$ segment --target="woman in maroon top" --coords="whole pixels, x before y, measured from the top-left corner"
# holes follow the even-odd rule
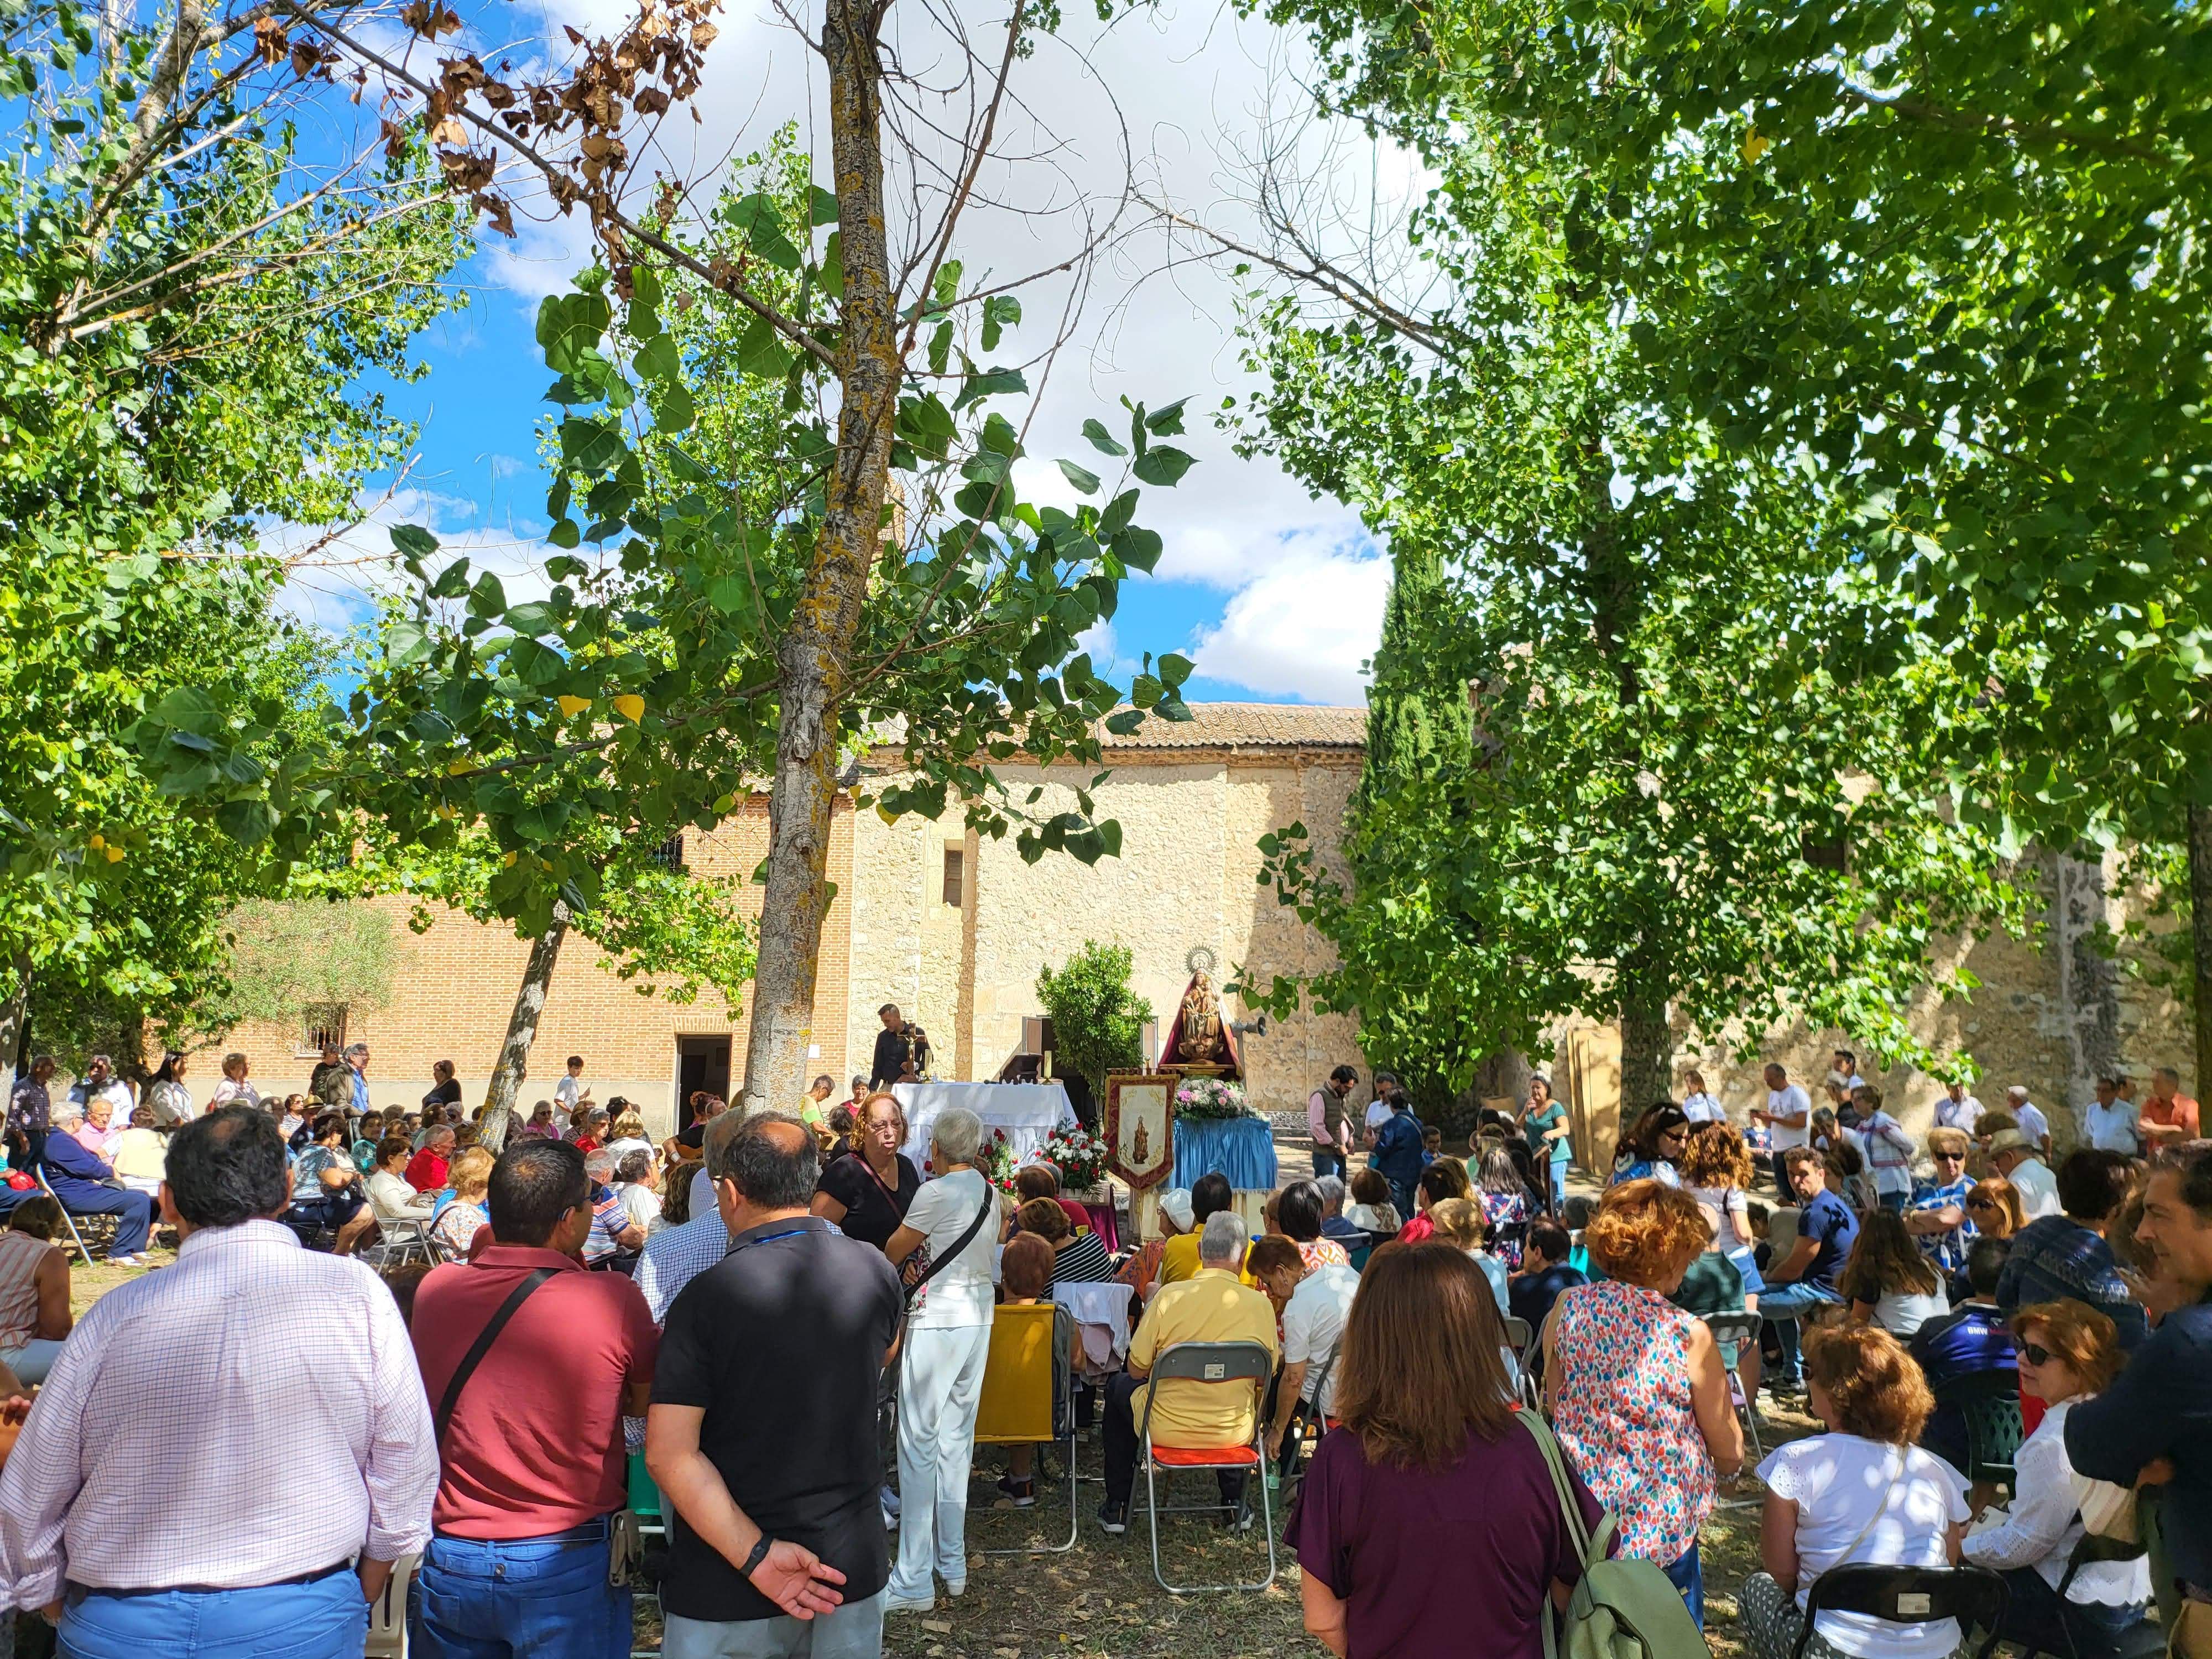
[[[1474,1262],[1450,1244],[1428,1243],[1379,1247],[1367,1265],[1343,1335],[1335,1403],[1342,1424],[1319,1443],[1285,1534],[1301,1565],[1305,1628],[1337,1655],[1371,1659],[1466,1652],[1493,1659],[1536,1659],[1544,1652],[1541,1624],[1555,1588],[1578,1581],[1582,1567],[1540,1449],[1515,1419],[1514,1393],[1499,1356],[1504,1335],[1492,1290]],[[1595,1529],[1603,1512],[1577,1476],[1569,1476],[1586,1526]]]

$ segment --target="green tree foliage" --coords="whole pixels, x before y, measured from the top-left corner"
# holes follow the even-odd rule
[[[216,1037],[251,1019],[301,1030],[309,1008],[339,1006],[357,1016],[388,1006],[401,946],[395,939],[390,916],[381,910],[329,897],[248,901],[223,920],[222,929],[228,946],[227,982],[221,993],[195,1010],[199,1033]]]
[[[1142,1063],[1142,1032],[1153,1011],[1129,986],[1133,956],[1127,947],[1086,940],[1058,970],[1043,964],[1036,981],[1036,994],[1054,1027],[1054,1067],[1058,1075],[1078,1075],[1089,1084],[1094,1101],[1103,1103],[1109,1071],[1133,1069]]]
[[[174,791],[257,777],[270,750],[255,744],[149,774],[129,733],[152,709],[185,719],[204,697],[261,709],[269,732],[295,723],[308,677],[273,610],[281,570],[254,554],[260,520],[328,523],[347,514],[363,473],[393,459],[406,434],[357,384],[364,374],[408,374],[407,338],[449,303],[438,279],[466,249],[465,229],[406,152],[369,167],[309,168],[300,161],[283,112],[302,66],[263,51],[252,26],[193,20],[158,33],[123,25],[101,45],[90,13],[63,0],[9,0],[0,6],[0,80],[25,117],[0,183],[13,235],[0,264],[0,648],[9,696],[0,701],[0,957],[40,993],[32,1019],[56,1047],[85,1024],[179,1018],[222,976],[218,921],[240,898],[282,885],[263,854],[174,812]],[[251,830],[252,812],[226,807],[225,829]]]
[[[1509,127],[1536,167],[1571,180],[1585,204],[1577,259],[1623,295],[1630,336],[1668,407],[1695,411],[1741,453],[1817,457],[1826,486],[1863,520],[1868,568],[1913,596],[1917,628],[1987,700],[1987,718],[1933,728],[1960,782],[1959,811],[2063,846],[2080,833],[2192,847],[2200,1073],[2212,1073],[2212,613],[2205,530],[2212,444],[2212,280],[2201,253],[2212,211],[2212,20],[2192,7],[1809,5],[1779,0],[1656,8],[1601,0],[1478,0],[1415,12],[1378,4],[1273,9],[1310,24],[1330,55],[1333,96],[1427,143],[1464,122]]]
[[[1285,299],[1247,337],[1268,383],[1245,433],[1308,483],[1352,501],[1392,546],[1400,572],[1371,702],[1382,737],[1347,838],[1349,887],[1323,871],[1297,830],[1263,842],[1279,893],[1332,940],[1340,962],[1306,983],[1275,981],[1267,1000],[1285,1012],[1304,990],[1327,1008],[1357,1011],[1370,1056],[1417,1077],[1464,1089],[1482,1057],[1508,1046],[1540,1054],[1554,1021],[1572,1013],[1621,1023],[1625,1096],[1636,1103],[1671,1094],[1673,1028],[1754,1038],[1774,1018],[1844,1026],[1881,1051],[1917,1054],[1903,1016],[1936,933],[2011,913],[2017,898],[1993,876],[1990,838],[1951,820],[1917,718],[1953,678],[1914,654],[1906,616],[1852,573],[1865,556],[1806,468],[1762,465],[1729,451],[1705,423],[1678,416],[1614,325],[1616,295],[1575,264],[1579,205],[1571,182],[1503,165],[1492,136],[1462,133],[1431,153],[1443,176],[1416,234],[1449,298],[1404,330],[1341,319],[1313,324]]]

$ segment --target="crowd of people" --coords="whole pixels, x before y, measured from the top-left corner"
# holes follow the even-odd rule
[[[886,1620],[965,1593],[978,1419],[1000,1310],[1048,1299],[1126,1321],[1065,1388],[1102,1450],[1103,1534],[1129,1528],[1147,1446],[1258,1451],[1212,1477],[1220,1525],[1253,1525],[1256,1480],[1281,1486],[1308,1628],[1336,1654],[1536,1653],[1599,1537],[1705,1619],[1700,1530],[1746,1461],[1742,1401],[1796,1401],[1827,1432],[1778,1446],[1761,1461],[1760,1566],[1737,1598],[1752,1653],[1936,1659],[1963,1640],[1956,1624],[1808,1610],[1811,1585],[1836,1565],[1987,1566],[2008,1586],[2003,1634],[2044,1652],[2112,1656],[2157,1618],[2188,1655],[2212,1651],[2212,1144],[2185,1133],[2056,1152],[2024,1096],[1995,1114],[1958,1090],[1903,1166],[1879,1090],[1839,1067],[1823,1109],[1774,1067],[1765,1106],[1737,1125],[1702,1085],[1637,1116],[1596,1198],[1565,1193],[1569,1116],[1540,1081],[1515,1111],[1485,1111],[1457,1157],[1385,1073],[1362,1111],[1348,1066],[1314,1092],[1315,1175],[1274,1193],[1255,1234],[1219,1175],[1159,1196],[1158,1236],[1117,1251],[1041,1161],[996,1185],[982,1168],[983,1125],[958,1107],[935,1117],[924,1180],[898,1099],[857,1078],[842,1102],[825,1076],[788,1112],[733,1113],[703,1096],[659,1147],[626,1102],[592,1103],[580,1060],[527,1120],[463,1114],[447,1066],[419,1107],[374,1109],[362,1056],[332,1053],[302,1097],[260,1101],[241,1062],[223,1068],[228,1095],[196,1109],[182,1064],[164,1065],[153,1190],[117,1185],[115,1121],[158,1111],[88,1067],[86,1099],[55,1108],[34,1066],[10,1102],[9,1145],[53,1191],[13,1189],[0,1256],[0,1601],[56,1620],[67,1652],[355,1654],[395,1562],[416,1559],[406,1618],[422,1656],[626,1654],[641,1570],[659,1595],[671,1656],[878,1655]],[[72,1317],[64,1233],[71,1214],[112,1216],[110,1260],[137,1260],[155,1224],[178,1254]],[[1976,1468],[1959,1382],[1996,1376],[2017,1389],[2026,1428],[2004,1492]],[[1244,1343],[1267,1355],[1266,1376],[1228,1384],[1153,1373],[1190,1343]],[[1017,1510],[1038,1504],[1039,1448],[1008,1448],[991,1501]],[[629,1519],[639,1490],[657,1489],[668,1548],[643,1571]],[[2136,1113],[2193,1124],[2194,1106],[2168,1091]],[[2149,1535],[2150,1552],[2081,1545]]]

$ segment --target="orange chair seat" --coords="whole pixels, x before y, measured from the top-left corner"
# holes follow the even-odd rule
[[[1258,1452],[1250,1444],[1218,1448],[1175,1448],[1155,1444],[1152,1449],[1152,1462],[1164,1467],[1255,1467],[1261,1462]]]

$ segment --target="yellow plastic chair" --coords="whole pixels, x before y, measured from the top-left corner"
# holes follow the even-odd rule
[[[1002,1305],[995,1310],[976,1423],[975,1443],[980,1445],[1062,1444],[1070,1504],[1070,1529],[1066,1541],[1054,1545],[976,1551],[982,1555],[1034,1554],[1072,1550],[1078,1536],[1078,1498],[1072,1367],[1074,1322],[1066,1309],[1049,1301],[1024,1305]]]

